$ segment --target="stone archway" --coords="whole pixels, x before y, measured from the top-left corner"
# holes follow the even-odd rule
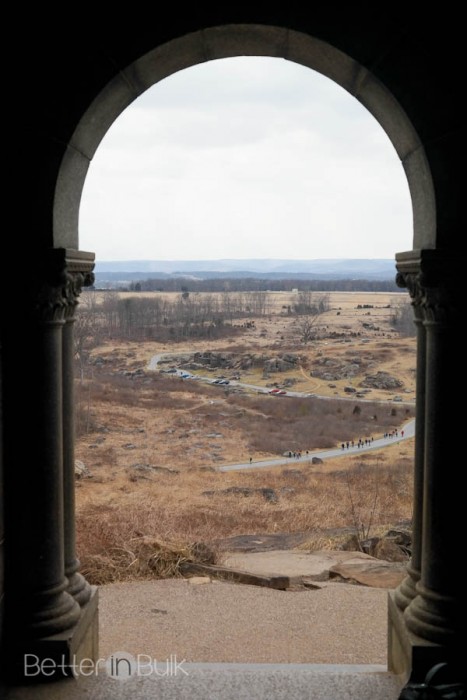
[[[11,333],[10,315],[6,313],[2,338],[3,459],[5,466],[5,573],[6,621],[4,627],[5,662],[19,676],[24,654],[34,649],[39,657],[83,654],[96,657],[97,601],[78,574],[74,548],[73,480],[70,472],[74,441],[68,418],[72,408],[72,383],[69,377],[73,313],[81,287],[91,280],[93,255],[78,251],[78,216],[81,193],[89,163],[105,132],[126,106],[153,84],[181,69],[211,59],[242,55],[260,55],[285,58],[317,70],[342,86],[372,112],[390,138],[404,166],[413,200],[414,250],[396,255],[400,284],[408,287],[413,299],[418,327],[416,474],[414,526],[414,554],[408,578],[390,602],[389,662],[392,670],[417,677],[438,660],[460,659],[463,603],[460,577],[455,570],[456,545],[451,533],[461,529],[463,500],[450,464],[446,469],[445,449],[452,436],[463,436],[463,416],[444,410],[453,397],[450,368],[463,366],[463,352],[457,329],[464,258],[454,249],[460,237],[453,182],[459,175],[454,102],[447,99],[454,79],[441,91],[442,58],[436,87],[448,101],[446,110],[424,98],[435,60],[425,70],[422,57],[415,60],[419,73],[407,77],[404,72],[408,49],[404,42],[388,41],[385,55],[375,48],[371,33],[381,19],[370,16],[366,30],[349,38],[346,28],[321,8],[318,12],[318,39],[309,34],[314,18],[293,20],[294,30],[271,24],[235,24],[227,22],[208,28],[175,18],[156,40],[133,38],[131,51],[122,50],[116,62],[84,53],[73,56],[73,50],[85,43],[80,35],[67,51],[57,39],[61,54],[42,63],[54,66],[65,56],[65,73],[70,66],[81,79],[75,100],[68,91],[62,113],[55,91],[60,79],[50,78],[47,96],[53,106],[45,111],[36,130],[22,145],[26,163],[31,162],[32,177],[27,187],[31,212],[22,218],[32,226],[37,223],[38,235],[30,237],[37,255],[26,258],[24,281],[15,303],[22,311],[22,326]],[[28,402],[18,407],[16,378],[28,362],[28,346],[34,346],[39,362],[27,375]],[[17,455],[20,443],[23,460],[35,460],[26,490]],[[23,440],[24,425],[34,426],[34,445]],[[419,48],[425,39],[423,30],[411,24]],[[396,31],[398,41],[407,31],[400,17],[401,28]],[[351,58],[366,55],[367,61]],[[251,17],[269,13],[251,12]]]
[[[391,93],[372,73],[350,57],[329,44],[311,36],[279,27],[255,25],[232,25],[210,28],[175,39],[148,52],[132,64],[120,70],[94,100],[81,119],[73,134],[63,159],[58,176],[54,204],[54,245],[60,247],[78,247],[78,218],[81,193],[89,164],[104,134],[125,108],[148,88],[177,71],[208,60],[243,55],[256,55],[284,58],[316,70],[340,85],[362,103],[376,118],[389,137],[403,165],[409,184],[413,210],[414,248],[434,248],[436,243],[436,218],[434,193],[430,171],[421,141],[405,112]],[[415,586],[420,577],[421,563],[421,532],[423,479],[424,431],[419,429],[417,434],[418,446],[418,464],[415,482],[414,553],[409,577],[396,594],[395,615],[406,608],[416,596]],[[421,322],[418,326],[419,338],[418,351],[419,383],[424,381],[426,365],[424,349],[426,341],[424,326]],[[392,665],[400,671],[399,652],[392,651]],[[424,410],[424,399],[419,391],[418,415],[422,417]],[[404,284],[402,272],[399,281]]]

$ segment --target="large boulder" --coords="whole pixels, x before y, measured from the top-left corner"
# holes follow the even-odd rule
[[[403,382],[386,372],[383,371],[379,371],[375,374],[366,376],[360,384],[360,386],[378,389],[389,390],[393,390],[397,388],[403,387]]]
[[[88,478],[91,476],[91,472],[89,470],[82,461],[79,460],[75,460],[75,464],[74,468],[75,478],[77,479]]]
[[[282,360],[289,363],[294,365],[298,363],[300,359],[300,356],[291,353],[287,353],[282,356]]]
[[[282,358],[274,358],[264,361],[264,372],[268,373],[283,372],[289,371],[295,369],[295,364],[286,360]]]
[[[406,562],[408,558],[407,554],[391,539],[385,538],[381,538],[375,545],[371,554],[378,559],[391,562]]]
[[[389,530],[383,537],[375,536],[364,539],[360,539],[354,534],[343,544],[342,549],[349,551],[362,551],[374,558],[388,562],[406,562],[411,554],[411,536],[410,532],[403,530]]]

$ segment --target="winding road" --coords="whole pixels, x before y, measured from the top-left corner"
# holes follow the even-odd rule
[[[312,462],[313,458],[327,459],[377,450],[403,441],[414,437],[415,433],[415,420],[413,419],[402,426],[398,433],[398,437],[379,438],[374,440],[369,445],[357,446],[346,448],[334,448],[327,450],[315,451],[303,454],[300,458],[288,457],[283,457],[265,460],[240,463],[217,467],[217,471],[225,472],[276,467],[281,465],[300,464],[306,462]]]
[[[256,460],[217,467],[216,470],[223,472],[249,470],[312,462],[313,458],[326,459],[338,457],[377,450],[412,438],[415,434],[415,418],[402,425],[395,437],[382,437],[375,439],[367,445],[339,448],[302,453],[300,458],[284,456],[277,458],[255,461]],[[344,401],[380,403],[386,405],[394,403],[387,400],[376,400],[357,398],[353,396],[345,397],[336,397],[320,396],[308,393],[287,391],[286,397],[307,398],[313,397],[322,400],[340,400]],[[151,371],[157,371],[159,362],[174,357],[180,358],[185,355],[188,360],[192,353],[163,353],[152,356],[147,368]],[[231,380],[229,386],[246,388],[264,394],[269,394],[269,388],[243,383],[239,381]],[[207,377],[200,377],[177,368],[173,375],[190,379],[196,376],[202,381],[212,383],[212,379]],[[414,402],[400,402],[400,405],[414,405]]]

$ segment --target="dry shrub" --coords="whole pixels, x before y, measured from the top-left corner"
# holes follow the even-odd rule
[[[159,579],[180,576],[180,564],[189,561],[208,563],[215,563],[217,555],[214,547],[208,547],[185,534],[184,538],[175,534],[172,525],[173,516],[154,506],[148,498],[138,504],[130,503],[122,505],[102,504],[97,505],[89,504],[77,514],[77,545],[81,563],[81,569],[91,583],[101,584],[119,581],[153,578]],[[141,534],[145,531],[154,533],[157,529],[159,534]]]
[[[143,537],[130,539],[125,547],[113,547],[107,555],[100,554],[89,555],[82,567],[83,572],[91,583],[106,583],[119,580],[155,578],[159,579],[170,578],[180,576],[180,564],[194,560],[193,548],[188,545],[160,542],[157,538]]]
[[[164,542],[152,537],[140,536],[129,540],[125,546],[116,546],[109,548],[106,552],[83,554],[82,559],[81,570],[90,583],[98,585],[119,581],[137,580],[153,578],[158,579],[172,578],[181,576],[181,567],[183,563],[195,561],[205,563],[205,556],[199,556],[199,547],[198,543]],[[214,562],[216,556],[212,555],[210,563]]]
[[[412,504],[413,482],[412,470],[407,459],[390,467],[384,466],[377,459],[371,464],[359,463],[355,469],[347,472],[345,476],[346,491],[349,514],[349,523],[355,530],[356,535],[361,539],[365,539],[373,534],[377,525],[394,522],[401,518],[401,512],[411,516]]]
[[[78,437],[88,434],[96,430],[97,426],[95,412],[91,403],[91,398],[83,392],[77,391],[77,400],[75,404],[75,432]]]

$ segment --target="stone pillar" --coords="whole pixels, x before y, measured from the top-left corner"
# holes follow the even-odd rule
[[[75,542],[75,503],[74,442],[75,420],[74,383],[74,347],[73,328],[75,320],[75,312],[82,287],[91,285],[95,279],[92,273],[94,264],[93,260],[94,256],[90,254],[76,252],[71,259],[67,257],[67,287],[65,313],[65,323],[62,330],[62,365],[63,387],[63,477],[64,499],[64,538],[65,574],[68,580],[67,592],[82,606],[89,601],[91,594],[91,588],[79,571],[79,562],[76,557]]]
[[[461,618],[461,588],[466,588],[455,568],[458,555],[458,536],[464,527],[465,496],[457,481],[458,471],[462,458],[465,421],[463,407],[451,403],[455,392],[461,400],[465,395],[465,347],[460,332],[460,264],[444,260],[441,254],[432,251],[428,259],[423,259],[420,283],[423,291],[423,321],[426,331],[425,438],[423,508],[422,561],[421,578],[416,588],[418,594],[405,610],[407,625],[411,631],[425,639],[445,645],[460,641],[461,624],[466,624]],[[454,458],[457,447],[460,462]]]
[[[70,562],[70,552],[65,550],[65,521],[68,544],[73,527],[74,513],[65,512],[65,486],[69,505],[70,482],[63,479],[64,454],[68,454],[68,447],[64,450],[64,409],[69,410],[69,398],[64,396],[63,331],[70,304],[76,303],[76,272],[73,268],[73,252],[62,249],[53,249],[44,257],[25,256],[22,274],[2,320],[4,422],[5,515],[6,537],[4,656],[1,670],[8,676],[21,678],[26,675],[26,658],[57,660],[57,675],[66,675],[73,657],[79,656],[84,644],[87,657],[96,655],[97,594],[93,589],[83,609],[68,589],[70,585],[65,573],[65,555]],[[65,439],[70,440],[69,425],[66,421]]]
[[[417,284],[418,276],[418,269],[417,264],[413,265],[413,260],[409,260],[404,264],[399,261],[398,266],[399,271],[395,282],[401,287],[407,287],[411,297],[414,311],[414,320],[417,330],[416,400],[415,454],[414,459],[414,480],[412,530],[412,553],[411,560],[407,568],[407,576],[395,592],[395,600],[401,611],[406,608],[416,595],[416,585],[420,579],[421,572],[423,500],[424,466],[425,416],[426,343],[426,333],[423,323],[421,287]]]
[[[459,571],[459,535],[464,529],[465,496],[457,478],[465,462],[464,449],[465,420],[463,407],[453,403],[453,397],[458,396],[462,403],[466,391],[465,350],[462,334],[460,306],[463,258],[441,250],[422,250],[396,255],[400,282],[408,287],[414,300],[419,334],[418,360],[423,364],[418,368],[415,497],[416,501],[414,558],[409,569],[409,577],[389,600],[389,667],[414,679],[421,678],[434,663],[447,660],[459,674],[461,634],[466,625],[464,583]]]

